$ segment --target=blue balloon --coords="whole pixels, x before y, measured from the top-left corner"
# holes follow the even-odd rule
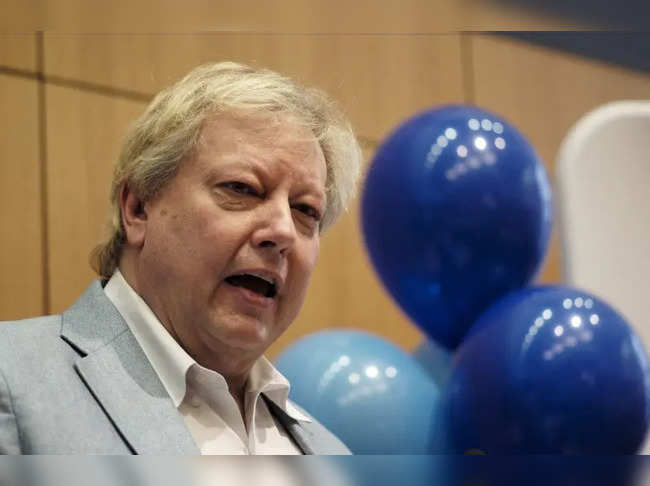
[[[638,481],[638,475],[643,467],[642,458],[634,456],[577,456],[555,455],[507,455],[484,457],[468,455],[440,455],[446,459],[438,479],[445,479],[434,484],[457,485],[496,485],[557,486],[640,486],[647,483]]]
[[[384,455],[331,456],[327,456],[327,460],[338,466],[346,473],[345,482],[341,483],[333,483],[343,486],[394,486],[400,484],[406,484],[410,486],[428,486],[440,484],[454,484],[445,481],[448,476],[444,462],[444,458],[435,457],[430,455]]]
[[[431,377],[441,389],[445,387],[449,376],[451,363],[453,355],[446,349],[437,344],[433,340],[425,339],[418,345],[412,353],[413,359],[421,365],[423,369],[428,372]]]
[[[440,393],[438,387],[422,368],[406,353],[382,338],[362,331],[334,330],[312,334],[297,341],[287,349],[276,359],[276,367],[291,381],[291,399],[304,408],[331,430],[356,454],[425,454],[431,452],[432,438],[438,436],[435,432],[438,402]]]
[[[441,409],[446,431],[445,442],[451,452],[481,451],[486,453],[567,454],[634,454],[643,442],[648,427],[650,378],[646,353],[639,339],[621,316],[602,300],[583,291],[562,286],[526,288],[514,293],[496,303],[478,320],[457,352]]]
[[[494,301],[508,293],[525,285],[533,278],[545,255],[552,226],[551,190],[546,172],[535,151],[520,132],[497,115],[475,107],[456,105],[429,110],[406,121],[391,134],[378,150],[367,175],[362,198],[362,227],[371,260],[385,286],[405,312],[432,338],[449,348],[457,347],[471,324]]]

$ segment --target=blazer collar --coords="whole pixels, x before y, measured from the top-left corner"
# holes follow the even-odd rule
[[[105,294],[99,280],[92,283],[89,287],[73,305],[62,314],[62,322],[61,337],[70,344],[81,354],[85,356],[103,347],[128,328],[127,324]]]
[[[74,367],[92,394],[106,413],[131,450],[138,454],[199,454],[198,450],[184,422],[140,347],[119,313],[105,295],[100,283],[96,280],[72,307],[63,313],[61,337],[77,350],[80,355],[75,361]]]

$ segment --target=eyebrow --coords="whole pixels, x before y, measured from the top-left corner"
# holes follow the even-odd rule
[[[260,178],[267,178],[268,176],[265,172],[264,164],[260,164],[246,159],[238,158],[235,160],[225,160],[217,165],[212,165],[204,171],[209,179],[213,179],[221,173],[221,169],[230,170],[249,170],[256,176]],[[325,185],[322,189],[310,179],[306,181],[301,180],[299,195],[308,194],[313,195],[323,200],[324,205],[327,206],[327,190]]]

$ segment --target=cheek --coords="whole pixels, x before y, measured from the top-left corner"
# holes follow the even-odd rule
[[[171,266],[191,268],[195,267],[209,253],[211,234],[212,229],[205,223],[209,220],[196,211],[183,211],[183,208],[167,208],[159,211],[152,238],[152,246],[155,246],[155,258],[161,258],[160,262]]]
[[[171,237],[181,241],[189,247],[201,246],[215,236],[218,232],[218,228],[215,228],[215,222],[217,219],[210,207],[205,205],[199,205],[195,203],[184,207],[176,211],[170,210],[167,219],[167,226]]]

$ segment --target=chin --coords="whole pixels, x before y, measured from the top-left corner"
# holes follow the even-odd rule
[[[235,322],[215,324],[213,328],[217,332],[210,332],[210,338],[215,339],[219,342],[221,346],[225,345],[232,348],[253,351],[260,350],[261,355],[271,343],[269,339],[269,331],[265,324],[258,322],[260,321],[253,322],[246,320],[243,322]]]

